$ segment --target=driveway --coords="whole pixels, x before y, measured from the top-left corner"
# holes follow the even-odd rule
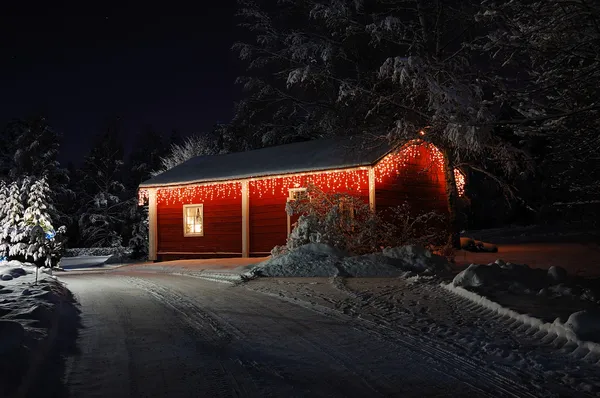
[[[392,338],[376,325],[339,313],[324,313],[238,286],[166,274],[135,272],[119,269],[119,272],[66,274],[59,276],[74,293],[81,306],[80,322],[82,326],[76,333],[75,348],[66,354],[56,353],[57,362],[49,365],[63,370],[62,384],[58,386],[40,381],[37,386],[45,396],[96,397],[215,397],[314,396],[318,397],[433,396],[535,396],[532,385],[507,377],[458,355],[453,344],[423,336],[424,332],[402,333]],[[67,357],[62,365],[58,359]]]

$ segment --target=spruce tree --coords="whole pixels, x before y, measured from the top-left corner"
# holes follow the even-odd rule
[[[4,216],[2,227],[0,234],[0,256],[6,257],[10,260],[14,259],[23,260],[27,246],[26,243],[28,237],[23,218],[24,210],[23,201],[24,193],[29,185],[29,180],[25,179],[21,182],[13,181],[8,188],[8,199],[4,202],[2,212]]]

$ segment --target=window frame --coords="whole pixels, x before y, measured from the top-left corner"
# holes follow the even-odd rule
[[[305,187],[296,187],[294,188],[289,188],[288,191],[288,201],[293,201],[297,200],[295,194],[302,192],[307,192],[307,188]]]
[[[184,237],[200,237],[204,236],[204,217],[203,204],[190,204],[186,205],[183,205],[183,231]],[[201,224],[202,228],[202,232],[187,232],[187,208],[200,208],[200,214],[202,222]]]

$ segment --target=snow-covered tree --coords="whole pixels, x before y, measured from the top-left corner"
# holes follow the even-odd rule
[[[131,237],[128,243],[129,248],[132,249],[132,256],[135,258],[145,258],[148,254],[148,231],[149,223],[147,206],[139,206],[136,200],[133,206],[131,218],[132,224],[132,228]]]
[[[97,136],[89,155],[85,159],[80,175],[81,179],[77,195],[82,199],[82,207],[79,216],[79,228],[85,245],[96,247],[120,247],[122,243],[122,235],[123,225],[127,215],[127,202],[123,200],[125,188],[123,181],[122,168],[124,164],[123,157],[123,148],[115,129],[110,129],[105,133]]]
[[[8,196],[0,212],[2,216],[2,232],[0,236],[0,255],[12,259],[32,262],[39,266],[55,266],[62,255],[62,248],[63,238],[66,231],[65,227],[59,227],[58,232],[54,230],[50,213],[51,205],[48,201],[50,190],[45,178],[37,180],[25,178],[21,180],[12,182],[9,189]]]
[[[186,138],[182,144],[172,144],[169,153],[160,158],[160,167],[151,174],[156,175],[173,168],[182,163],[196,156],[211,155],[217,154],[219,152],[215,138],[207,134],[197,134]]]
[[[446,159],[447,193],[453,244],[458,245],[456,205],[457,195],[453,169],[458,167],[485,174],[505,188],[508,195],[517,198],[515,192],[502,176],[512,178],[530,165],[528,154],[517,145],[519,139],[511,130],[499,131],[494,127],[501,108],[493,95],[493,84],[477,62],[483,54],[470,45],[478,27],[472,24],[479,2],[443,0],[428,2],[423,0],[321,1],[289,1],[265,2],[260,6],[244,1],[239,11],[244,25],[255,33],[256,41],[235,44],[239,56],[248,63],[248,75],[238,79],[247,91],[247,97],[241,102],[233,122],[256,134],[263,144],[268,144],[333,134],[369,134],[376,138],[400,142],[415,138],[422,131],[425,139],[443,149]]]
[[[509,127],[523,140],[533,141],[538,157],[539,170],[544,179],[541,189],[540,206],[555,207],[554,215],[569,214],[564,210],[590,207],[587,219],[592,220],[600,209],[600,158],[598,152],[600,121],[600,105],[598,101],[600,81],[600,4],[596,1],[532,0],[522,1],[483,1],[476,21],[490,27],[489,33],[475,44],[493,56],[490,71],[496,86],[495,95],[503,104],[504,108],[509,110],[498,123]]]
[[[28,238],[26,226],[23,219],[24,211],[24,198],[30,182],[26,179],[22,181],[13,181],[8,188],[8,196],[6,201],[1,204],[3,208],[2,212],[3,216],[2,230],[0,232],[0,256],[11,258],[19,258],[19,256],[24,256],[27,245],[26,243]]]
[[[43,266],[52,267],[56,265],[62,254],[64,239],[66,228],[62,226],[55,230],[52,222],[51,215],[52,204],[49,201],[51,191],[45,177],[34,181],[30,186],[27,193],[26,206],[23,217],[23,222],[28,239],[25,251],[20,250],[19,255],[24,255],[27,261],[31,261],[39,266]]]
[[[51,192],[45,177],[33,182],[28,190],[27,199],[27,207],[24,212],[23,219],[26,226],[40,226],[44,232],[49,232],[53,231],[52,221],[50,215],[51,206],[48,202],[49,198]]]
[[[51,209],[52,219],[68,222],[71,217],[67,209],[63,208],[62,204],[74,194],[68,187],[69,179],[68,171],[59,164],[58,157],[61,135],[49,126],[45,118],[41,117],[34,117],[21,120],[15,120],[8,124],[2,133],[2,140],[6,140],[2,149],[7,151],[0,167],[6,173],[5,175],[13,180],[29,177],[33,179],[39,179],[45,177],[52,188],[48,198],[49,203],[54,204]]]

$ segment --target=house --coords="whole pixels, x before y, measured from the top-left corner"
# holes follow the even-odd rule
[[[149,259],[162,260],[216,256],[267,256],[274,246],[284,244],[293,224],[285,210],[287,201],[293,200],[311,183],[328,192],[347,192],[361,197],[373,210],[382,211],[408,201],[413,208],[447,211],[443,155],[436,147],[422,140],[414,140],[396,147],[355,137],[325,139],[284,145],[237,153],[196,157],[141,184],[139,191],[140,204],[149,204]]]

